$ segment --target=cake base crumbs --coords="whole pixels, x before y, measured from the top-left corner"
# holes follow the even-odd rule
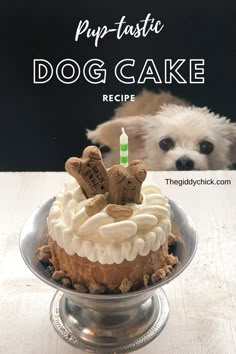
[[[103,285],[98,283],[92,279],[89,285],[85,285],[81,283],[73,283],[71,280],[63,270],[55,270],[54,266],[50,262],[50,258],[51,254],[48,246],[42,246],[36,252],[39,260],[43,265],[47,271],[51,274],[52,279],[58,282],[67,288],[73,289],[80,293],[105,294],[116,294],[125,293],[131,291],[135,291],[146,288],[151,285],[154,284],[163,279],[169,274],[170,274],[173,268],[178,262],[178,258],[172,254],[168,254],[166,258],[167,264],[162,268],[157,271],[151,275],[146,274],[143,276],[143,280],[136,281],[134,282],[127,278],[124,278],[118,288],[110,289]],[[173,242],[170,247],[171,248],[176,245]]]
[[[76,291],[82,293],[87,293],[89,292],[88,288],[82,285],[83,284],[75,283],[73,286]]]
[[[63,278],[61,281],[62,285],[68,288],[70,288],[72,285],[72,283],[70,279],[68,278]]]
[[[172,267],[171,265],[168,265],[164,266],[164,268],[166,275],[169,275],[171,273]]]
[[[123,293],[124,293],[128,292],[131,288],[133,284],[133,282],[127,278],[124,278],[121,283],[119,287],[119,290]]]
[[[48,245],[44,245],[46,246],[43,246],[37,249],[36,254],[37,252],[37,256],[40,262],[41,261],[43,263],[49,263],[49,260],[51,256],[51,251],[49,246]]]
[[[162,268],[160,269],[154,273],[152,274],[151,279],[152,282],[155,283],[159,280],[165,278],[166,274],[165,270],[163,269],[165,268]]]
[[[97,283],[96,283],[93,279],[89,285],[89,292],[93,294],[101,294],[105,293],[106,289],[106,287],[102,285]]]
[[[173,254],[169,254],[167,257],[167,263],[172,266],[176,265],[178,262],[178,257],[174,256]]]
[[[54,273],[52,275],[52,279],[56,280],[57,281],[61,281],[64,277],[65,279],[66,275],[64,271],[60,270],[58,271],[54,271]]]
[[[148,285],[150,277],[148,274],[145,274],[143,278],[143,282],[145,287],[148,287]]]

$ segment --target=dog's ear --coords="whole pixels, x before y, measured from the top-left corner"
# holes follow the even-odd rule
[[[232,163],[236,162],[236,123],[231,123],[229,119],[219,118],[225,121],[223,123],[221,126],[221,128],[220,132],[224,137],[224,138],[228,140],[230,144],[230,162]]]
[[[236,163],[236,143],[234,143],[231,148],[230,151],[230,162],[232,163]]]
[[[94,143],[108,146],[112,150],[119,151],[119,138],[121,134],[121,129],[123,126],[129,139],[129,153],[131,158],[135,159],[137,155],[139,159],[145,158],[145,151],[146,127],[146,119],[148,118],[137,116],[132,117],[118,118],[101,124],[97,126],[96,130],[87,130],[87,137]]]
[[[228,134],[228,139],[229,139],[231,143],[230,152],[230,159],[231,163],[236,163],[236,123],[231,123],[229,124],[230,128]]]

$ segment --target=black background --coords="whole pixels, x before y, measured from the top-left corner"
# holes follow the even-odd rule
[[[154,58],[161,75],[164,58],[178,59],[205,58],[205,85],[183,84],[157,85],[147,81],[145,87],[153,90],[164,89],[189,100],[194,104],[207,107],[236,121],[235,94],[234,84],[236,59],[235,48],[235,16],[234,1],[180,0],[106,1],[89,0],[85,1],[9,1],[1,1],[0,12],[1,47],[0,64],[0,107],[1,111],[0,146],[0,170],[27,171],[48,170],[63,170],[65,160],[72,155],[81,155],[82,150],[88,143],[85,134],[85,128],[93,129],[98,124],[110,118],[118,103],[102,103],[102,93],[138,93],[144,85],[124,85],[114,78],[113,70],[118,61],[125,58],[134,58],[136,62],[135,72],[137,76],[147,58]],[[48,60],[55,68],[58,62],[66,58],[72,58],[82,66],[88,59],[99,58],[106,62],[107,76],[107,84],[92,85],[85,81],[82,77],[72,85],[65,85],[54,78],[45,85],[33,85],[33,61],[36,57]],[[79,20],[89,19],[91,27],[106,24],[109,28],[125,14],[128,24],[134,24],[150,13],[157,19],[161,19],[165,26],[159,36],[151,33],[144,39],[134,39],[128,36],[118,41],[112,33],[100,41],[99,47],[95,48],[93,39],[87,39],[84,35],[78,42],[74,42],[75,33]]]

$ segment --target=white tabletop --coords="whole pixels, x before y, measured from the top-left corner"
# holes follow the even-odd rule
[[[200,354],[209,353],[215,354],[236,353],[236,215],[236,171],[211,171],[209,172],[155,172],[149,173],[148,178],[158,183],[164,193],[185,208],[191,216],[198,230],[199,236],[199,244],[197,252],[190,266],[176,279],[164,287],[170,303],[170,316],[167,324],[163,331],[152,343],[136,352],[141,354]],[[62,189],[63,183],[67,178],[66,173],[25,173],[0,173],[0,194],[1,198],[0,221],[0,309],[1,313],[0,328],[0,354],[78,354],[83,352],[72,347],[62,340],[54,331],[49,318],[49,306],[55,290],[38,279],[28,270],[21,257],[18,247],[19,236],[23,223],[32,211]],[[213,178],[215,180],[231,180],[231,185],[216,185],[180,186],[173,184],[184,178],[197,179]],[[172,178],[172,184],[167,184],[166,178]]]

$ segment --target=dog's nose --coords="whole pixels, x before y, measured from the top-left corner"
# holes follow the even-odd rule
[[[191,159],[187,157],[183,157],[179,158],[176,162],[176,166],[177,170],[181,171],[188,170],[193,170],[194,168],[194,161]]]

